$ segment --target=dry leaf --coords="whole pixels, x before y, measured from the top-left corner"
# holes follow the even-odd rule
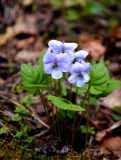
[[[22,61],[26,62],[35,61],[38,56],[39,56],[40,52],[36,52],[27,50],[23,50],[19,51],[15,58],[16,61],[19,62],[24,62]]]
[[[111,109],[115,106],[121,106],[121,88],[118,89],[113,92],[113,93],[106,97],[101,99],[101,105],[111,108]]]
[[[13,28],[12,27],[8,27],[6,31],[6,33],[0,34],[0,45],[3,45],[7,43],[7,41],[14,37],[15,33]]]
[[[35,37],[31,37],[26,39],[20,40],[18,40],[16,45],[17,49],[25,49],[29,46],[33,44],[35,41]]]
[[[113,37],[117,39],[121,39],[121,27],[119,26],[117,26],[113,28],[112,38]]]
[[[5,79],[4,81],[1,77],[0,80],[0,86],[1,86],[5,83]]]
[[[106,152],[106,150],[109,151],[115,155],[115,156],[120,157],[121,157],[121,137],[117,136],[118,137],[112,137],[105,139],[104,140],[101,144],[101,148],[105,150]]]
[[[13,28],[14,28],[15,35],[17,35],[23,33],[33,35],[35,35],[33,36],[37,35],[37,31],[35,23],[36,23],[36,21],[35,16],[29,15],[31,16],[22,16],[17,19],[16,24]]]
[[[28,6],[32,4],[33,2],[34,4],[34,0],[22,0],[22,5],[24,6]]]
[[[95,60],[100,57],[103,56],[106,50],[106,48],[102,45],[102,41],[103,40],[99,39],[92,38],[85,34],[82,34],[79,38],[79,45],[81,49],[87,50],[93,59]]]

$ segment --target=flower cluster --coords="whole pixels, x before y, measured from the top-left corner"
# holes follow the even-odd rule
[[[69,43],[61,42],[56,40],[52,40],[48,42],[49,47],[47,50],[43,59],[44,70],[46,74],[51,74],[52,78],[57,79],[58,79],[62,78],[63,74],[63,72],[67,72],[71,73],[68,79],[68,82],[71,83],[77,83],[75,84],[79,87],[82,87],[85,83],[89,81],[90,78],[88,74],[86,73],[91,69],[91,65],[90,64],[85,62],[84,60],[88,54],[88,52],[83,50],[82,50],[75,52],[75,48],[76,49],[78,45],[75,43]]]

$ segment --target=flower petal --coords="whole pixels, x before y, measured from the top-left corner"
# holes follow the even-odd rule
[[[76,43],[65,43],[64,41],[64,49],[67,50],[73,50],[77,48],[78,44]]]
[[[75,56],[75,52],[72,50],[66,49],[65,52],[66,53],[68,54],[70,60],[73,61],[73,60]]]
[[[59,62],[63,62],[68,63],[70,60],[70,58],[67,53],[61,53],[56,56]]]
[[[48,63],[50,64],[45,64],[44,66],[44,70],[46,74],[50,74],[52,71],[52,69],[53,63]]]
[[[58,70],[59,69],[55,69],[51,72],[52,78],[56,79],[60,79],[62,76],[62,71]]]
[[[68,78],[68,82],[71,83],[75,83],[76,82],[77,74],[73,74]]]
[[[63,72],[68,72],[69,70],[70,64],[68,63],[63,62],[59,63],[59,69]]]
[[[81,73],[85,82],[88,82],[90,79],[89,75],[87,73],[83,72]]]
[[[76,63],[72,65],[70,72],[72,73],[76,73],[74,72],[78,73],[82,71],[83,69],[83,65],[78,62],[76,62]]]
[[[47,63],[45,64],[55,62],[57,58],[56,59],[56,55],[50,52],[50,50],[49,48],[44,56],[43,60],[44,64]]]
[[[90,63],[87,63],[83,61],[83,63],[82,61],[83,67],[82,71],[86,72],[91,70],[92,66]]]
[[[82,78],[78,78],[76,82],[77,87],[83,87],[85,82],[84,81]]]
[[[75,55],[78,62],[80,62],[80,60],[85,59],[88,54],[88,52],[84,50],[81,50],[76,52],[75,51]]]
[[[54,54],[57,54],[61,52],[61,50],[63,43],[61,41],[55,40],[50,40],[48,44],[50,49],[56,53]]]

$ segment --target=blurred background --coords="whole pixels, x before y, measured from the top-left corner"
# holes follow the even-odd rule
[[[120,78],[120,74],[119,74],[121,67],[120,63],[121,59],[121,13],[120,15],[121,7],[121,0],[9,0],[0,0],[0,62],[5,64],[0,64],[1,69],[0,74],[4,75],[3,78],[6,79],[8,75],[4,74],[4,69],[9,69],[11,73],[12,67],[22,62],[34,61],[38,56],[47,46],[48,41],[52,39],[56,39],[64,41],[73,42],[77,42],[79,45],[78,49],[84,49],[89,51],[89,58],[93,61],[100,61],[105,60],[109,65],[109,69],[112,74]]]

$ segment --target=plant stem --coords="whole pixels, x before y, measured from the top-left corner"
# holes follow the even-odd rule
[[[58,96],[61,95],[61,79],[59,79],[58,82]]]
[[[76,97],[75,95],[76,99],[76,101],[75,99],[77,105],[77,99],[78,91],[78,87],[76,87],[76,93],[75,91]]]
[[[78,115],[78,113],[75,113],[73,122],[72,127],[72,145],[74,145],[75,136],[76,132],[75,129],[76,127],[75,126]]]
[[[53,81],[54,83],[54,87],[55,95],[58,96],[58,90],[57,85],[55,79]]]
[[[53,80],[54,84],[54,88],[56,96],[59,96],[60,95],[61,85],[61,80],[55,81],[57,80]],[[60,139],[61,137],[61,133],[60,129],[58,115],[58,111],[56,107],[56,113],[57,117],[56,118],[57,122],[56,120],[57,124],[57,128],[56,133],[58,130],[58,135]],[[55,126],[55,128],[56,128],[56,127]]]
[[[76,126],[76,122],[78,117],[78,113],[76,113],[74,119],[72,127],[73,130],[72,135],[72,144],[74,144],[74,142],[76,134],[79,130],[81,119],[81,118],[80,116],[77,124],[77,127],[74,126]],[[84,104],[89,91],[90,87],[90,85],[89,85],[85,94],[82,102],[80,100],[80,107],[84,107],[85,109]],[[78,87],[76,88],[78,89]],[[77,91],[78,91],[79,90],[77,90]]]
[[[52,95],[52,88],[53,90],[52,82],[52,78],[50,76],[50,84],[51,88],[50,92]]]
[[[39,95],[42,103],[43,108],[47,116],[49,122],[50,119],[48,111],[48,107],[47,109],[46,104],[43,93],[39,90],[37,91],[39,91]]]
[[[70,100],[71,102],[72,94],[72,84],[70,84]]]
[[[88,93],[90,88],[90,85],[89,85],[85,94],[83,98],[83,99],[82,103],[80,100],[80,106],[83,107]],[[85,107],[84,106],[84,108],[85,108]]]
[[[88,128],[89,126],[89,116],[90,106],[87,107],[86,116],[87,119],[86,124]],[[88,141],[88,132],[86,133],[85,142],[85,149],[87,147]],[[88,96],[88,101],[89,99],[89,94]]]

